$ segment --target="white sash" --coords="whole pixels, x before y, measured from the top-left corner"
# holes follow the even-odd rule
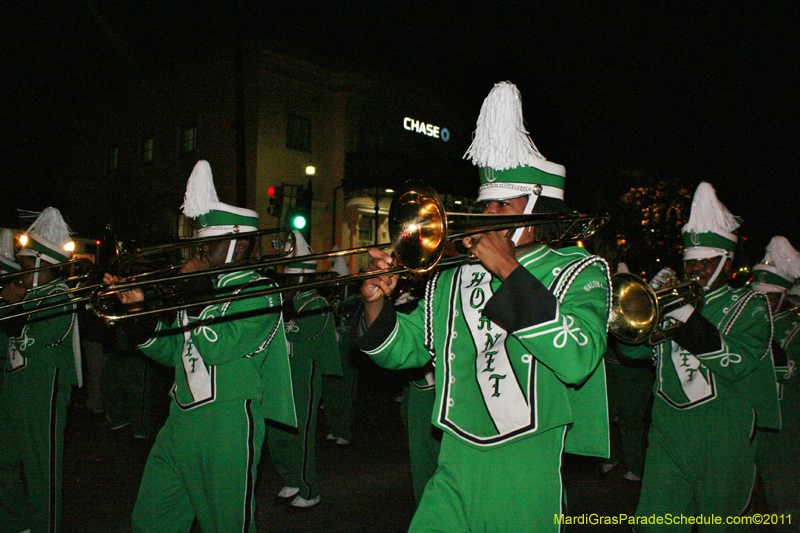
[[[675,342],[671,342],[671,359],[683,391],[686,396],[691,403],[707,398],[713,395],[713,388],[700,369],[700,361],[693,355],[685,351]]]
[[[182,355],[182,360],[190,391],[195,402],[205,400],[211,397],[212,393],[211,388],[211,381],[208,369],[192,340],[191,328],[188,327],[188,314],[182,311],[182,323],[184,327],[184,338],[185,340]]]
[[[492,295],[491,275],[479,265],[469,265],[462,268],[459,291],[461,300],[461,307],[476,349],[476,378],[490,416],[500,434],[505,434],[531,425],[531,412],[524,394],[516,378],[505,344],[509,332],[492,322],[490,331],[488,321],[482,321],[482,310]]]

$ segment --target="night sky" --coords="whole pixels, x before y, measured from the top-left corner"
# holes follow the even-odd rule
[[[59,189],[78,177],[64,176],[59,167],[63,137],[70,134],[62,110],[185,58],[194,57],[230,41],[235,31],[262,39],[274,49],[388,79],[404,78],[434,99],[460,103],[477,117],[481,102],[496,81],[511,80],[521,89],[530,135],[544,156],[567,167],[567,200],[602,187],[612,188],[620,173],[640,173],[647,181],[677,177],[693,190],[700,180],[710,181],[731,211],[745,219],[744,230],[763,247],[772,235],[783,234],[800,248],[797,112],[800,50],[798,2],[621,2],[541,1],[476,3],[464,2],[303,2],[147,0],[125,1],[67,0],[63,2],[24,2],[5,15],[4,52],[0,60],[4,94],[0,207],[5,213],[16,208],[39,209],[59,197]]]

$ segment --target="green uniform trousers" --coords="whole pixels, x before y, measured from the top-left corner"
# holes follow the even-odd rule
[[[749,531],[745,525],[725,525],[726,518],[739,516],[747,511],[750,504],[756,476],[754,459],[756,447],[754,414],[745,399],[727,398],[677,412],[659,399],[654,402],[642,489],[636,515],[645,517],[718,516],[722,517],[723,525],[698,525],[698,532],[715,531]],[[635,532],[690,532],[693,525],[649,524],[635,526]]]
[[[436,392],[434,388],[420,389],[410,384],[404,389],[403,398],[403,416],[407,431],[413,489],[416,504],[419,505],[426,485],[435,472],[437,467],[443,431],[431,424],[431,416],[436,398]]]
[[[443,436],[437,471],[428,483],[419,506],[410,526],[409,533],[458,533],[482,531],[496,533],[528,533],[559,532],[557,517],[564,512],[561,472],[561,458],[566,428],[561,426],[537,435],[510,442],[502,446],[479,449],[464,443],[445,432]]]
[[[624,463],[628,470],[642,478],[644,467],[644,440],[647,428],[645,420],[652,395],[654,374],[650,360],[609,363],[606,366],[607,385],[609,409],[609,416],[612,422],[616,420],[619,434],[612,432],[611,447],[611,457],[604,462],[607,464]]]
[[[315,499],[318,494],[315,447],[317,419],[322,383],[322,376],[315,359],[295,355],[290,358],[293,391],[297,417],[297,428],[269,424],[267,428],[267,435],[269,451],[273,464],[287,487],[295,487],[300,489],[298,495],[307,500]]]
[[[343,335],[339,344],[342,372],[342,376],[325,375],[322,379],[323,387],[324,411],[329,433],[334,437],[352,440],[353,405],[357,395],[358,377],[358,369],[354,360],[358,355],[358,350],[349,338]]]
[[[226,402],[215,402],[192,410],[184,411],[174,405],[165,425],[159,433],[147,461],[133,515],[133,531],[151,533],[188,532],[196,516],[204,533],[228,533],[237,532],[252,533],[256,532],[254,492],[257,468],[265,433],[263,413],[259,402],[251,400],[235,400]]]
[[[62,466],[66,416],[72,388],[69,373],[57,368],[27,369],[5,376],[0,399],[0,496],[0,533],[15,533],[29,529],[33,533],[56,532],[61,531]],[[19,469],[20,462],[23,468],[28,491],[25,495]]]

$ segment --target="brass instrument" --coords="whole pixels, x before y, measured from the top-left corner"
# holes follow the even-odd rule
[[[24,276],[40,272],[55,270],[70,274],[63,280],[70,289],[59,293],[26,299],[11,303],[7,302],[0,305],[0,321],[39,312],[60,308],[68,304],[87,301],[93,291],[100,284],[86,285],[92,280],[94,264],[88,259],[82,258],[61,263],[44,265],[36,268],[28,269],[0,276],[0,287],[9,284],[16,284],[21,285]],[[23,310],[23,306],[30,307],[35,305],[34,309]],[[70,297],[69,301],[62,300],[65,294]]]
[[[568,227],[558,238],[534,243],[575,241],[589,237],[607,222],[608,215],[561,214],[485,215],[446,212],[443,203],[434,189],[421,182],[415,182],[394,196],[389,213],[390,243],[382,244],[377,248],[392,248],[400,266],[392,268],[304,282],[300,285],[304,290],[345,284],[354,281],[411,271],[417,273],[426,272],[437,266],[460,264],[475,260],[468,256],[442,258],[447,241],[473,234],[496,230],[557,223],[566,223]],[[231,265],[224,265],[209,270],[178,275],[162,281],[144,281],[122,282],[101,287],[92,297],[92,308],[97,315],[109,322],[151,314],[181,310],[191,307],[264,296],[294,289],[299,285],[280,285],[239,294],[202,298],[170,305],[127,312],[115,311],[116,293],[137,289],[144,290],[152,289],[154,284],[184,282],[200,276],[211,276],[254,268]],[[369,246],[303,256],[305,262],[361,254],[377,246]],[[296,257],[282,257],[260,263],[256,267],[269,269],[295,262]],[[271,272],[268,277],[275,277]]]
[[[609,320],[609,332],[622,341],[629,344],[638,344],[646,341],[649,345],[655,345],[670,339],[682,324],[666,317],[667,313],[689,304],[693,305],[697,310],[701,309],[704,301],[704,292],[702,286],[692,279],[655,290],[639,277],[628,273],[617,273],[612,278],[612,305]]]
[[[60,308],[68,304],[89,304],[97,291],[105,285],[101,281],[103,271],[88,259],[76,259],[68,262],[41,267],[0,276],[0,284],[19,281],[25,275],[39,271],[54,269],[82,269],[86,272],[63,280],[69,288],[65,291],[34,298],[28,298],[18,302],[0,305],[1,321]],[[277,235],[271,242],[272,249],[277,252],[264,255],[260,249],[258,257],[227,264],[234,269],[241,270],[258,265],[264,261],[288,254],[294,248],[294,236],[291,231],[283,228],[272,229],[238,233],[232,238],[231,234],[198,238],[189,238],[149,247],[138,248],[128,252],[123,251],[115,261],[112,269],[123,272],[142,268],[142,264],[156,257],[164,257],[169,254],[220,241],[229,241],[233,238],[243,239],[259,239],[266,235]],[[174,265],[138,274],[126,278],[131,283],[135,282],[149,285],[173,278],[182,265]],[[70,300],[62,299],[66,295]]]

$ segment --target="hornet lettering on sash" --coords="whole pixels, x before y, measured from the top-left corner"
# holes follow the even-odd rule
[[[474,287],[480,285],[480,284],[483,280],[486,274],[485,270],[484,272],[473,272],[472,275],[472,280],[466,288]]]
[[[503,335],[499,334],[496,334],[493,339],[491,334],[487,332],[486,335],[486,342],[484,346],[484,351],[489,350],[487,349],[493,348],[498,339]]]
[[[494,356],[499,352],[493,351],[495,352],[489,352],[485,353],[484,357],[486,358],[486,366],[482,372],[492,372],[496,369],[491,365],[494,361]],[[495,394],[496,396],[500,394]]]
[[[474,380],[462,380],[452,385],[452,391],[468,391],[472,395],[475,387],[484,400],[487,415],[500,435],[508,434],[529,426],[532,419],[532,409],[526,394],[528,390],[526,383],[515,378],[514,360],[506,344],[510,337],[510,333],[483,314],[486,303],[493,297],[492,276],[480,265],[469,265],[462,268],[457,288],[460,294],[460,311],[476,352],[474,356]],[[531,374],[530,362],[520,361],[520,372]]]
[[[494,380],[493,386],[494,390],[494,395],[493,393],[492,397],[498,397],[500,396],[499,387],[500,380],[504,379],[507,377],[505,375],[501,375],[495,374],[489,377],[491,378],[489,379]]]

